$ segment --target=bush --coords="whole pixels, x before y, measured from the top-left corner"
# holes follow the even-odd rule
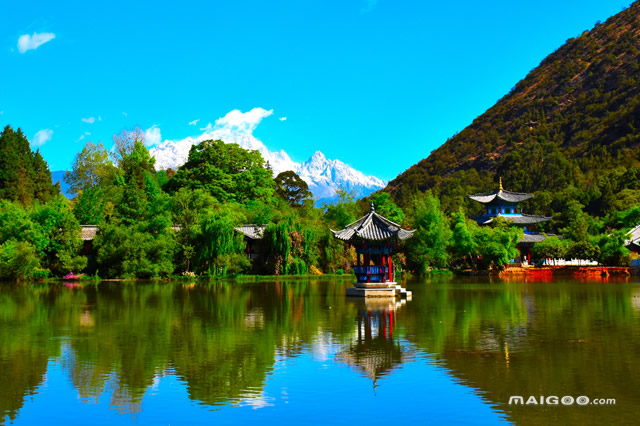
[[[26,242],[17,242],[11,239],[0,246],[0,279],[16,281],[21,281],[33,278],[35,269],[39,267],[40,263],[36,254],[35,248],[30,244]]]

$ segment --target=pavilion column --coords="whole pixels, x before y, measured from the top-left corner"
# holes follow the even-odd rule
[[[389,256],[388,259],[388,265],[389,281],[393,281],[393,277],[392,268],[393,268],[391,256]]]
[[[386,263],[386,258],[384,254],[382,254],[381,257],[381,263],[380,265],[381,269],[382,281],[383,283],[386,282],[386,275],[384,270]]]

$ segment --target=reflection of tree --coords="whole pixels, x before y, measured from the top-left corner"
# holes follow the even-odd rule
[[[404,315],[408,339],[426,353],[433,354],[453,375],[481,392],[486,399],[497,404],[515,423],[532,424],[548,424],[550,415],[560,423],[609,424],[612,415],[635,421],[635,414],[632,409],[640,398],[640,374],[636,369],[640,347],[637,337],[639,315],[632,307],[633,286],[566,283],[556,281],[550,284],[460,284],[431,286],[412,301]],[[597,411],[583,407],[562,407],[562,412],[543,407],[509,406],[508,402],[511,395],[560,395],[617,398],[616,407],[599,407]]]
[[[48,358],[58,353],[59,347],[55,339],[55,324],[50,322],[51,300],[57,298],[58,290],[45,287],[11,287],[6,285],[0,285],[0,424],[6,415],[13,421],[22,407],[25,396],[35,394],[43,381],[47,370]],[[78,293],[70,293],[63,298],[65,304],[82,301],[83,297]]]
[[[386,300],[379,300],[371,299],[359,301],[356,323],[356,337],[348,346],[336,354],[336,359],[364,372],[368,377],[374,381],[374,387],[377,379],[387,374],[396,366],[403,362],[403,352],[398,340],[394,341],[393,336],[396,308],[396,299]]]
[[[61,285],[35,292],[32,286],[0,293],[0,305],[3,325],[20,324],[20,334],[9,334],[7,327],[0,327],[2,362],[13,362],[12,372],[27,371],[27,364],[21,371],[19,363],[30,357],[17,354],[24,347],[41,357],[34,361],[33,380],[26,373],[19,373],[30,385],[14,381],[16,399],[11,405],[7,396],[0,402],[16,412],[21,406],[23,396],[37,387],[46,368],[48,358],[57,356],[81,398],[97,402],[102,393],[109,392],[112,405],[124,412],[138,412],[143,397],[159,376],[174,372],[185,381],[191,397],[209,404],[224,404],[260,394],[277,353],[283,356],[297,356],[320,334],[330,330],[337,336],[350,328],[343,319],[354,311],[351,307],[344,308],[344,292],[308,281],[241,285],[219,282],[191,285],[156,283],[105,283],[95,286],[67,288]]]

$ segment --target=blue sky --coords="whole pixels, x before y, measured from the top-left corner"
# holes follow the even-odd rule
[[[176,2],[94,2],[4,1],[0,18],[0,124],[21,127],[33,144],[38,145],[52,170],[67,169],[86,141],[102,141],[109,147],[112,135],[124,129],[155,127],[163,139],[177,140],[201,134],[200,128],[236,109],[248,111],[259,106],[274,113],[263,120],[253,133],[273,151],[283,149],[296,161],[304,161],[317,149],[330,158],[338,158],[365,173],[389,180],[420,160],[496,102],[545,57],[571,37],[575,37],[629,5],[630,1],[607,0],[469,1],[446,2],[398,0],[184,1]]]

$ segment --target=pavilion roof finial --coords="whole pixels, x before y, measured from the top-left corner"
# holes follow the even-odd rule
[[[374,212],[375,210],[375,209],[373,201],[371,203],[371,210],[369,211]]]
[[[499,180],[499,190],[502,191],[503,191],[502,177],[500,177]]]

